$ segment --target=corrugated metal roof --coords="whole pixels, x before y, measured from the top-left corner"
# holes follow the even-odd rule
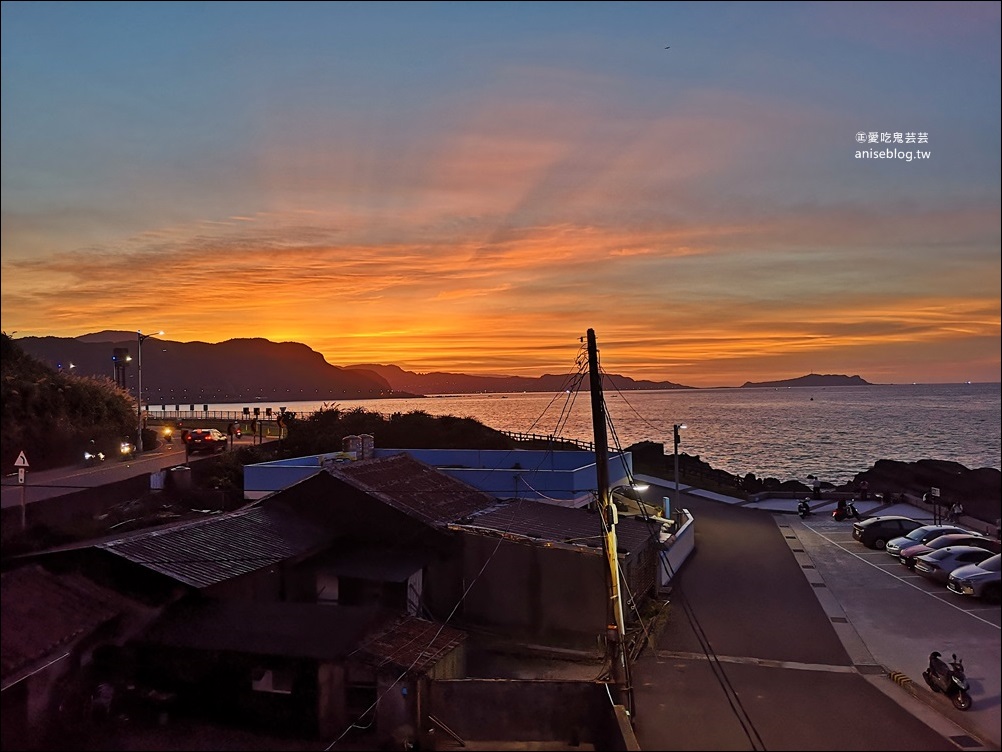
[[[475,488],[405,454],[400,454],[382,458],[335,465],[328,471],[335,477],[392,507],[432,526],[442,526],[465,519],[471,515],[493,507],[499,502],[493,497]]]
[[[54,575],[35,564],[5,573],[0,578],[0,669],[4,689],[62,655],[74,642],[120,614],[127,606],[127,600],[76,574]]]
[[[409,616],[402,616],[384,630],[365,640],[357,655],[365,662],[378,668],[389,667],[423,673],[435,665],[439,660],[466,640],[468,635],[460,630],[444,625]]]
[[[299,518],[280,505],[246,508],[222,515],[181,523],[173,527],[139,532],[118,540],[101,543],[97,547],[193,587],[202,588],[248,573],[315,550],[331,540],[332,534]]]
[[[544,541],[581,545],[602,548],[602,521],[598,514],[585,509],[564,507],[525,500],[506,502],[503,506],[478,514],[459,527],[487,529]],[[618,549],[620,553],[628,554],[651,545],[658,540],[657,533],[659,525],[635,518],[621,518],[616,527]]]

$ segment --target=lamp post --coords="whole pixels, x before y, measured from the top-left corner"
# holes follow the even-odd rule
[[[141,330],[137,330],[138,339],[137,360],[137,417],[138,423],[137,432],[136,453],[139,454],[143,452],[143,442],[142,438],[143,424],[142,389],[142,345],[144,341],[150,337],[162,335],[164,331],[143,335]]]
[[[674,477],[675,497],[673,501],[675,508],[678,509],[680,493],[679,478],[679,454],[678,452],[680,440],[680,430],[688,427],[684,424],[673,424],[674,442]]]
[[[649,485],[645,483],[635,481],[628,484],[618,485],[610,489],[610,496],[613,501],[617,492],[622,491],[631,491],[636,492],[637,499],[627,494],[623,494],[627,498],[635,502],[640,505],[642,511],[644,508],[644,503],[641,493],[649,489]]]

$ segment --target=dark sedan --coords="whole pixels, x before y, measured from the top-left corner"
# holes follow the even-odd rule
[[[888,541],[905,535],[913,530],[922,527],[924,523],[907,517],[894,515],[888,515],[869,518],[853,523],[853,538],[867,547],[872,549],[883,550]]]
[[[226,435],[214,428],[208,429],[198,429],[190,431],[187,436],[188,450],[191,453],[202,452],[212,452],[221,451],[226,448],[228,439]]]

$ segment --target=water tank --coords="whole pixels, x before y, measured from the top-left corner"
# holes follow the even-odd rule
[[[356,457],[361,457],[362,445],[361,437],[357,435],[348,435],[343,438],[342,443],[342,450],[345,452],[354,452]]]
[[[362,459],[372,459],[374,456],[374,436],[367,434],[363,434],[359,436],[361,441],[362,455],[361,454]]]

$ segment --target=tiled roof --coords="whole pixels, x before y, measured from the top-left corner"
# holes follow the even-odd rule
[[[315,550],[331,540],[331,534],[299,518],[280,504],[246,508],[222,515],[181,523],[173,527],[139,532],[117,540],[100,543],[97,547],[190,586],[202,588],[248,573]]]
[[[467,634],[461,630],[410,616],[403,616],[365,641],[356,655],[365,662],[378,668],[390,667],[395,670],[404,669],[417,673],[424,673],[451,651],[467,639]]]
[[[258,602],[207,600],[195,600],[180,603],[170,608],[139,640],[145,644],[177,647],[195,650],[215,651],[334,660],[344,657],[356,647],[366,633],[381,618],[373,608],[286,602]]]
[[[392,507],[432,526],[442,526],[463,520],[471,515],[493,507],[499,502],[493,497],[428,465],[402,453],[388,457],[336,465],[328,471],[335,477]]]
[[[524,500],[507,502],[502,506],[477,515],[465,523],[468,527],[486,529],[543,541],[564,543],[602,548],[602,523],[598,513],[579,508],[571,508]],[[623,517],[616,526],[618,549],[620,553],[628,554],[650,545],[658,540],[657,534],[658,526],[640,519]]]
[[[0,666],[2,685],[4,689],[63,655],[76,641],[117,616],[126,608],[126,600],[76,574],[55,575],[35,564],[4,573],[0,578]]]

